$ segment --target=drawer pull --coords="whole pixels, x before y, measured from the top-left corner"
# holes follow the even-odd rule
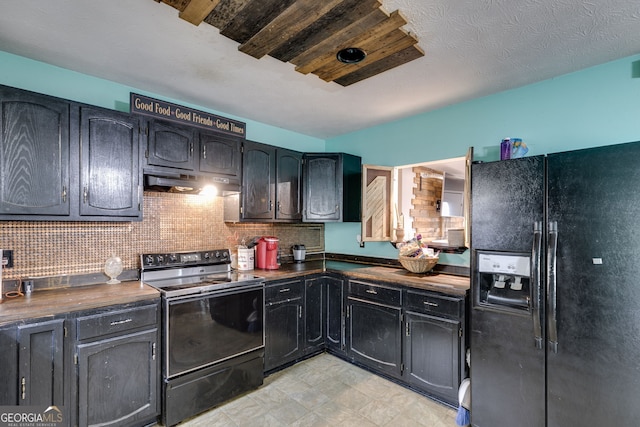
[[[130,318],[127,319],[115,321],[113,321],[109,324],[112,326],[114,326],[124,324],[131,322],[132,322],[132,319]]]
[[[290,288],[282,288],[284,289],[280,289],[279,292],[282,293],[289,292],[290,290]]]
[[[367,289],[366,291],[367,293],[377,295],[377,291],[373,289]]]
[[[429,301],[424,301],[424,304],[428,306],[434,307],[438,307],[439,305],[438,303],[434,303]]]

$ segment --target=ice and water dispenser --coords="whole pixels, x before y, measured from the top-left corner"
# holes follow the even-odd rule
[[[518,310],[528,311],[530,307],[530,285],[531,259],[530,254],[501,252],[477,251],[477,273],[478,277],[476,283],[478,287],[477,291],[478,298],[476,302],[483,306],[497,309]]]

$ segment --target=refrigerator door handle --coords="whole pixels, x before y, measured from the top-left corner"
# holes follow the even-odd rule
[[[532,254],[532,258],[533,290],[533,303],[532,310],[535,345],[537,349],[543,349],[541,309],[541,288],[542,284],[541,275],[542,237],[542,233],[543,223],[536,221],[534,224],[534,228]]]
[[[557,273],[556,269],[557,253],[558,231],[557,221],[549,222],[548,237],[547,268],[548,279],[547,281],[548,305],[549,309],[548,311],[549,343],[551,351],[557,354],[558,348],[557,315]]]

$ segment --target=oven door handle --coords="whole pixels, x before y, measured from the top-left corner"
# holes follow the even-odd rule
[[[260,289],[264,289],[265,284],[263,280],[259,282],[242,284],[235,287],[225,288],[222,289],[204,290],[190,294],[182,295],[174,297],[166,297],[167,300],[172,301],[181,301],[191,299],[198,299],[204,297],[222,296],[246,292],[255,290]]]

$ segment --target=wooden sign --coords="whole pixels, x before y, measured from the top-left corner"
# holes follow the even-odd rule
[[[246,125],[245,123],[186,107],[164,101],[158,100],[134,93],[130,93],[130,112],[198,127],[209,130],[237,136],[246,137]]]

